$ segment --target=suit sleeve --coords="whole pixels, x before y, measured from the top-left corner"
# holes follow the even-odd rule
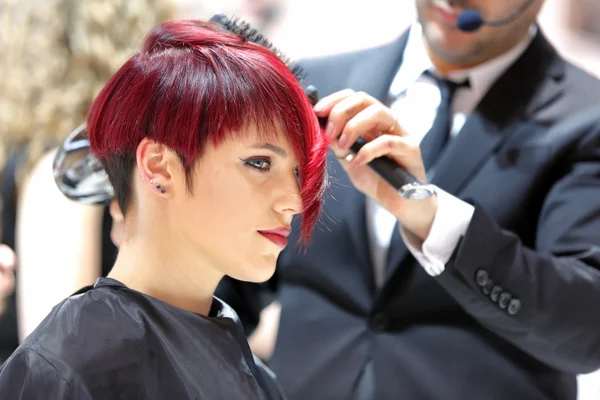
[[[30,349],[18,349],[0,368],[0,398],[4,400],[45,400],[49,399],[62,400],[91,400],[92,398],[79,379],[69,379],[64,376],[49,362],[42,356]]]
[[[563,173],[555,182],[545,199],[539,218],[535,248],[527,248],[515,234],[502,229],[480,206],[476,205],[471,222],[442,274],[435,278],[461,305],[465,310],[489,329],[541,361],[559,370],[575,374],[592,372],[600,367],[600,237],[600,130],[597,124],[579,143],[571,158],[563,166]]]

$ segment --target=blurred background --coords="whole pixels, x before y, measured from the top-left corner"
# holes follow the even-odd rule
[[[174,0],[177,18],[197,18],[206,19],[218,12],[242,17],[250,22],[272,40],[276,46],[293,59],[300,59],[350,51],[382,44],[391,41],[401,34],[415,19],[414,1],[410,0],[375,0],[351,2],[347,0]],[[600,0],[547,0],[540,18],[540,25],[550,40],[567,59],[600,77]],[[7,300],[4,313],[0,318],[0,335],[6,343],[16,339],[16,320],[14,295]],[[600,372],[580,377],[580,400],[600,400]],[[8,137],[4,134],[5,126],[0,125],[0,172],[4,165],[3,161],[10,158],[10,150],[2,151],[2,142],[8,143]],[[18,14],[10,14],[11,0],[0,0],[0,6],[8,8],[9,12],[3,14],[3,18],[18,18]],[[0,243],[7,243],[9,235],[13,240],[14,233],[4,230]],[[6,40],[11,33],[2,27],[6,20],[0,20],[0,35],[4,35]],[[30,60],[53,68],[52,60]],[[7,56],[4,49],[0,47],[0,60]],[[0,81],[9,79],[7,74],[0,73]],[[66,136],[67,132],[56,132],[56,137]],[[130,55],[122,54],[122,60],[114,60],[118,64]],[[20,4],[38,0],[19,0]],[[44,0],[49,4],[62,0]],[[0,88],[7,88],[5,81]],[[0,112],[7,112],[4,107]]]
[[[290,57],[298,59],[354,50],[369,47],[391,41],[401,34],[415,18],[416,13],[413,0],[375,0],[350,2],[343,0],[211,0],[207,1],[180,0],[182,15],[204,17],[212,15],[214,12],[223,11],[256,20],[261,20],[267,34]],[[540,17],[540,24],[551,41],[565,57],[597,75],[600,74],[600,0],[547,0]]]

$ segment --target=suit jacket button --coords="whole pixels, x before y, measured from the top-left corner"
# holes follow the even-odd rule
[[[494,288],[494,283],[492,279],[488,279],[486,283],[482,288],[483,293],[487,296],[489,296],[491,293],[493,286]]]
[[[506,309],[508,306],[509,302],[512,298],[511,294],[505,292],[501,294],[499,298],[498,304],[501,309]]]
[[[515,299],[510,300],[507,310],[508,314],[512,316],[516,315],[519,311],[521,307],[521,303],[519,299],[513,298]]]
[[[476,273],[476,280],[477,284],[481,287],[484,287],[487,283],[489,279],[489,275],[488,272],[482,269],[479,269]]]
[[[384,331],[385,330],[389,327],[389,320],[387,316],[383,313],[377,313],[372,317],[371,324],[375,329]]]
[[[499,286],[497,285],[493,287],[490,294],[490,299],[494,302],[498,302],[501,294],[503,293],[503,289]]]

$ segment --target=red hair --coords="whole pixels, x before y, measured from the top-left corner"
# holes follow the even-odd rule
[[[325,184],[327,146],[312,108],[301,86],[286,65],[271,51],[226,31],[217,24],[199,21],[170,21],[153,28],[144,41],[141,52],[130,58],[109,81],[94,101],[89,111],[87,128],[92,151],[104,162],[124,213],[130,190],[130,182],[115,182],[125,166],[129,177],[134,164],[136,148],[144,136],[165,145],[179,154],[188,174],[210,139],[216,146],[232,133],[254,124],[263,132],[276,132],[277,126],[282,126],[298,160],[303,209],[302,238],[307,240],[319,215]]]

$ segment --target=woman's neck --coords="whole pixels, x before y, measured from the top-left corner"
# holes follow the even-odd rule
[[[154,232],[146,230],[136,230],[145,234],[127,238],[122,244],[115,264],[108,276],[121,282],[130,288],[156,298],[174,306],[188,311],[207,316],[211,307],[213,295],[219,282],[223,276],[219,271],[211,267],[196,252],[177,244],[184,243],[180,240],[169,240],[165,232]]]

